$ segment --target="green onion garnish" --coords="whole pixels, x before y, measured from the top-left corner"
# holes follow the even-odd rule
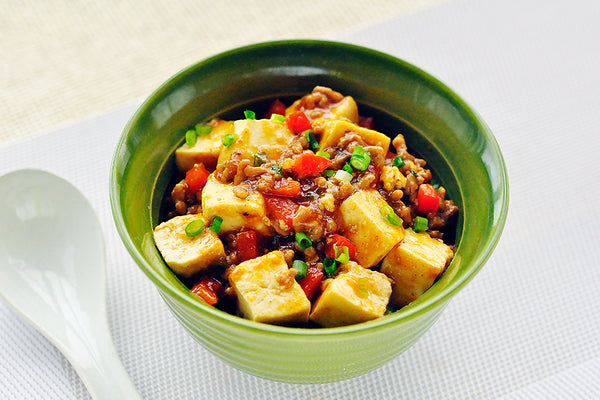
[[[397,226],[402,225],[403,221],[394,211],[388,204],[381,206],[380,211],[381,216],[391,224]]]
[[[334,246],[335,258],[335,260],[342,264],[347,263],[349,260],[349,250],[347,246]]]
[[[268,161],[268,157],[265,152],[261,152],[259,153],[254,155],[253,162],[253,164],[255,167],[260,166],[266,162]]]
[[[227,147],[232,145],[237,138],[237,135],[232,133],[228,133],[230,134],[225,134],[221,136],[221,141],[223,145]]]
[[[197,219],[187,224],[185,228],[185,232],[187,236],[192,237],[193,237],[199,234],[203,231],[204,227],[204,220],[200,219]]]
[[[334,170],[326,170],[322,172],[322,176],[327,177],[331,177],[335,175],[336,173],[336,171]]]
[[[323,158],[331,159],[331,155],[328,153],[324,151],[317,151],[316,154],[318,156],[325,157]]]
[[[254,120],[256,119],[256,113],[250,110],[245,110],[244,113],[245,118],[247,119]]]
[[[360,171],[365,171],[371,162],[371,158],[369,152],[365,151],[363,147],[358,145],[353,148],[353,154],[351,157],[350,162],[351,166]]]
[[[398,156],[394,158],[392,165],[395,167],[400,168],[404,166],[406,164],[401,156]]]
[[[296,280],[299,280],[305,278],[307,274],[307,265],[304,261],[300,260],[294,260],[292,264],[292,268],[296,269],[298,271],[295,277]]]
[[[416,178],[418,178],[418,174],[412,169],[411,168],[409,172]]]
[[[295,238],[297,243],[302,250],[307,249],[307,248],[312,246],[312,242],[306,234],[302,232],[298,232],[300,233],[296,233]]]
[[[272,165],[270,169],[274,171],[276,173],[282,176],[283,176],[283,174],[282,167],[278,165]]]
[[[328,276],[333,276],[335,273],[337,269],[337,264],[334,258],[330,257],[325,257],[323,260],[323,266],[325,271]]]
[[[319,144],[314,135],[314,132],[310,129],[303,131],[302,133],[307,141],[311,150],[316,150],[319,148]]]
[[[353,176],[352,174],[344,170],[340,170],[336,171],[333,177],[339,181],[344,182],[349,182],[352,180]]]
[[[428,229],[428,219],[424,217],[418,216],[416,216],[414,221],[413,230],[416,232],[427,231]]]
[[[211,125],[203,124],[196,124],[195,127],[196,133],[199,135],[205,135],[211,133],[212,129],[212,127]]]
[[[351,166],[347,163],[342,167],[342,171],[343,170],[348,173],[351,174],[353,174],[353,170]]]
[[[189,130],[186,132],[185,139],[186,143],[189,147],[193,147],[196,144],[197,140],[197,134],[195,130]]]
[[[280,122],[285,122],[285,118],[283,115],[275,113],[272,113],[270,119],[271,121]]]
[[[217,216],[212,220],[211,226],[210,224],[210,229],[214,231],[214,232],[218,234],[220,231],[223,220],[221,217]]]

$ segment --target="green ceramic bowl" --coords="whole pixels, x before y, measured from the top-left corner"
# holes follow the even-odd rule
[[[175,75],[156,90],[141,106],[126,125],[115,152],[110,173],[110,196],[115,223],[126,247],[140,268],[155,285],[175,317],[196,340],[209,350],[235,367],[252,374],[279,381],[299,383],[317,383],[345,379],[368,372],[392,359],[411,346],[438,318],[448,302],[481,268],[490,255],[500,236],[508,210],[507,174],[499,148],[490,130],[478,114],[444,84],[407,62],[369,49],[341,43],[299,40],[263,43],[228,51],[195,64]],[[173,152],[183,142],[186,130],[196,123],[218,116],[242,118],[242,110],[249,108],[259,111],[275,98],[297,97],[311,91],[315,85],[325,85],[356,99],[362,114],[375,116],[378,129],[394,137],[399,132],[404,133],[410,150],[426,159],[436,178],[443,183],[460,210],[456,235],[456,254],[450,266],[432,288],[411,305],[377,320],[345,327],[321,329],[288,328],[252,322],[210,307],[197,300],[164,263],[153,242],[152,231],[159,221],[161,201],[175,170]]]

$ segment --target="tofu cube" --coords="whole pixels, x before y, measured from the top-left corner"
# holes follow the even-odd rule
[[[222,147],[218,160],[219,165],[228,160],[229,160],[234,153],[241,155],[241,158],[253,160],[255,154],[265,153],[268,158],[272,160],[279,159],[284,151],[288,149],[295,135],[287,126],[285,123],[263,119],[259,120],[243,119],[234,122],[234,133],[237,137],[231,146]]]
[[[231,271],[228,278],[230,284],[237,294],[239,310],[244,317],[254,321],[275,324],[307,323],[311,305],[303,290],[294,278],[294,274],[291,273],[281,251],[273,251],[265,255],[242,262]]]
[[[336,277],[326,282],[324,291],[315,303],[309,319],[325,327],[333,327],[354,324],[378,318],[384,315],[392,290],[390,280],[383,274],[373,270],[367,269],[351,261],[339,267]]]
[[[256,230],[264,234],[270,233],[270,222],[266,215],[265,204],[262,194],[256,191],[252,191],[245,199],[241,199],[234,194],[233,190],[235,186],[232,184],[226,184],[218,181],[212,173],[209,177],[206,184],[202,191],[202,211],[205,218],[210,221],[217,216],[222,217],[221,233],[225,233],[233,231],[237,231],[243,228],[248,228]]]
[[[219,263],[225,259],[224,246],[216,233],[212,231],[205,225],[205,229],[198,235],[191,237],[186,234],[185,227],[191,222],[199,219],[206,220],[201,214],[189,214],[175,217],[158,225],[154,230],[153,234],[156,245],[167,265],[177,274],[181,276],[188,277],[203,270],[211,265]]]
[[[310,117],[317,118],[317,116],[320,118],[338,119],[347,120],[358,125],[359,117],[357,105],[354,99],[350,96],[346,96],[338,103],[328,109],[316,108],[316,113],[311,110],[307,110],[302,107],[304,100],[304,98],[295,101],[291,106],[286,109],[286,115],[288,115],[298,111],[304,111]]]
[[[404,230],[402,225],[393,225],[381,216],[380,208],[388,204],[376,190],[363,190],[355,193],[342,202],[338,210],[339,225],[343,234],[357,246],[356,261],[365,268],[369,268],[379,263],[392,248],[404,238]]]
[[[393,292],[390,302],[397,307],[402,307],[417,299],[422,294],[431,287],[436,278],[443,272],[453,257],[453,252],[449,246],[438,240],[430,237],[426,232],[417,233],[407,228],[404,240],[392,249],[382,262],[381,271],[393,280]]]
[[[344,120],[322,119],[318,119],[313,122],[313,128],[316,134],[320,135],[319,148],[323,149],[336,146],[341,138],[349,132],[355,133],[363,139],[367,145],[378,146],[384,148],[384,154],[388,151],[391,138],[377,131],[365,128]]]
[[[176,163],[180,171],[184,172],[190,169],[197,163],[203,163],[208,170],[213,170],[216,166],[219,155],[223,146],[221,140],[221,136],[229,133],[233,133],[234,127],[233,121],[226,121],[214,119],[208,124],[213,128],[209,134],[202,135],[198,135],[195,145],[191,147],[185,143],[175,151]]]

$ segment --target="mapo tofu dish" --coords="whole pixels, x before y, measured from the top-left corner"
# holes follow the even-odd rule
[[[309,93],[287,105],[279,100],[273,101],[265,115],[258,116],[249,109],[236,120],[215,119],[197,125],[186,132],[185,141],[174,154],[180,176],[166,197],[164,219],[154,230],[155,243],[166,263],[201,301],[236,315],[258,322],[299,327],[332,327],[354,324],[378,318],[412,302],[434,284],[453,258],[452,234],[458,210],[452,200],[446,198],[445,188],[435,183],[425,161],[409,153],[403,134],[391,137],[376,130],[374,118],[360,115],[355,99],[318,85]]]

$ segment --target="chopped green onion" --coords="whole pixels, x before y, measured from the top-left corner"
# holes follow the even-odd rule
[[[211,133],[212,129],[212,126],[207,124],[196,124],[195,127],[196,133],[199,135],[205,135]]]
[[[302,232],[298,232],[300,233],[296,233],[295,238],[297,243],[302,250],[307,249],[307,248],[312,246],[312,242],[308,236],[304,233]]]
[[[418,178],[418,174],[412,169],[411,168],[409,172],[416,178]]]
[[[352,180],[353,176],[352,174],[344,170],[340,170],[336,171],[333,177],[339,181],[344,182],[349,182]]]
[[[406,165],[402,157],[400,156],[396,156],[398,157],[395,157],[392,164],[394,167],[401,168]]]
[[[254,120],[256,119],[256,113],[250,110],[245,110],[244,113],[245,118],[247,119]]]
[[[368,155],[368,152],[364,150],[363,146],[357,145],[353,148],[353,155],[361,156],[365,156]]]
[[[217,216],[215,216],[210,226],[210,229],[214,231],[214,232],[218,234],[220,231],[223,220],[221,217]]]
[[[280,122],[282,123],[285,122],[285,118],[283,115],[275,113],[272,113],[270,119],[271,121]]]
[[[394,211],[388,204],[381,206],[380,211],[381,216],[385,219],[391,224],[397,226],[402,225],[403,221]]]
[[[185,232],[187,236],[192,237],[193,237],[199,234],[203,231],[204,227],[204,220],[200,219],[197,219],[187,224],[185,228]]]
[[[428,219],[424,217],[418,216],[416,216],[414,221],[413,230],[416,232],[427,231],[428,229]]]
[[[350,162],[351,166],[358,170],[363,171],[367,169],[369,165],[371,160],[370,156],[362,157],[364,156],[353,155],[350,160]]]
[[[190,147],[192,147],[196,144],[197,140],[197,134],[195,130],[190,129],[190,130],[187,131],[185,137],[186,144]]]
[[[437,191],[441,185],[438,181],[433,178],[432,177],[431,184],[434,188]]]
[[[353,148],[353,154],[351,157],[350,162],[351,166],[360,171],[365,171],[368,167],[371,161],[370,153],[366,152],[363,147],[358,145]]]
[[[349,260],[349,250],[347,246],[334,246],[335,258],[335,260],[342,264],[347,263]]]
[[[325,257],[323,260],[323,265],[325,272],[328,276],[333,276],[335,273],[337,269],[337,264],[334,258],[330,257]]]
[[[350,174],[353,174],[353,170],[351,166],[347,163],[342,167],[342,171],[343,170]]]
[[[302,133],[307,141],[311,150],[316,150],[319,148],[319,144],[314,135],[314,132],[310,129],[303,131]]]
[[[307,263],[301,260],[294,260],[292,264],[292,268],[296,269],[298,271],[295,277],[296,280],[299,280],[305,278],[307,274]]]
[[[318,156],[325,157],[323,158],[331,159],[331,155],[328,153],[324,151],[317,151],[316,154]]]
[[[336,171],[334,170],[326,170],[322,172],[322,176],[327,177],[331,177],[335,175]]]
[[[223,145],[227,147],[232,145],[237,138],[237,135],[232,133],[228,133],[230,134],[225,134],[221,136],[221,141]]]
[[[259,153],[254,155],[253,162],[253,164],[255,167],[260,166],[266,162],[268,161],[268,157],[265,152],[261,152]]]
[[[271,170],[272,170],[278,174],[282,176],[283,176],[282,167],[277,165],[273,165],[272,167],[271,165]]]

